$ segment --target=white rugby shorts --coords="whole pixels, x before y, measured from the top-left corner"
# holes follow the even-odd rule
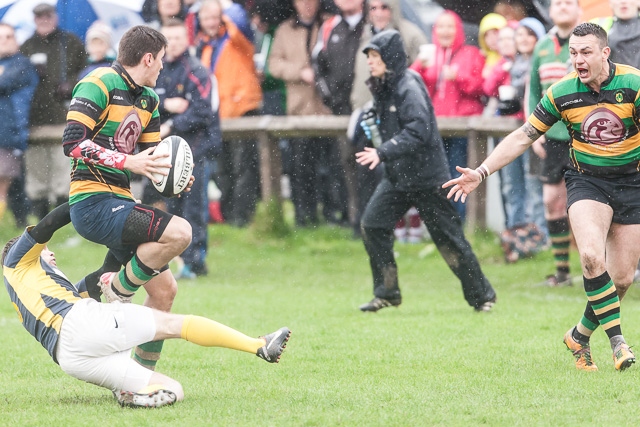
[[[148,385],[153,371],[143,367],[131,358],[131,351],[133,347],[153,340],[156,332],[155,320],[151,309],[137,304],[108,303],[99,303],[90,297],[77,302],[66,315],[63,321],[56,350],[56,356],[59,364],[64,372],[78,379],[112,390],[137,391]]]

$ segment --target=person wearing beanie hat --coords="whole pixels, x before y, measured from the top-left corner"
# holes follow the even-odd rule
[[[79,77],[81,79],[97,68],[102,67],[109,67],[115,59],[115,53],[112,46],[112,30],[110,26],[100,21],[95,21],[89,28],[86,33],[85,42],[86,50],[89,56],[88,61],[88,65],[80,72]]]
[[[523,26],[526,27],[534,32],[537,39],[538,40],[542,39],[545,35],[546,31],[543,24],[537,19],[532,17],[527,17],[519,21],[519,26]]]

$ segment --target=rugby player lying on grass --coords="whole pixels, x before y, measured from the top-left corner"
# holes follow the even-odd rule
[[[142,343],[172,338],[180,338],[205,347],[223,347],[255,354],[270,363],[277,363],[290,336],[290,330],[284,327],[270,334],[257,338],[252,338],[224,325],[200,316],[172,314],[136,304],[102,303],[89,298],[83,281],[77,289],[58,268],[54,254],[46,245],[56,230],[69,223],[68,203],[53,210],[34,227],[28,227],[21,236],[11,239],[3,248],[2,257],[4,281],[12,303],[23,325],[47,350],[55,362],[68,374],[78,379],[112,390],[119,403],[124,406],[160,407],[185,398],[180,382],[144,367],[131,358],[131,349]]]

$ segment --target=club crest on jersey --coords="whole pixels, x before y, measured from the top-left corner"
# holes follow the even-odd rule
[[[622,120],[617,115],[607,108],[601,107],[594,110],[584,118],[581,126],[581,130],[584,140],[590,143],[598,145],[610,145],[624,140],[627,136],[627,131]]]
[[[615,94],[615,99],[617,103],[622,103],[624,99],[623,93],[621,90],[617,90]]]
[[[140,118],[136,110],[132,109],[123,119],[115,132],[113,137],[116,148],[119,152],[127,154],[133,153],[137,141],[142,131],[142,126]]]
[[[140,102],[140,104],[142,109],[146,109],[148,105],[147,101],[145,100],[147,99],[142,99]]]

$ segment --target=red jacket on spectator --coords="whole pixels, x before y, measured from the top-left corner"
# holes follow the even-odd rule
[[[455,38],[451,46],[447,48],[441,46],[436,33],[436,24],[432,33],[432,40],[436,47],[435,62],[430,66],[425,68],[419,57],[410,67],[421,75],[432,99],[436,116],[461,116],[480,115],[484,107],[481,99],[483,82],[482,75],[485,60],[478,48],[464,44],[465,35],[461,19],[455,12],[447,10],[440,15],[448,14],[453,17],[456,23],[456,31]],[[445,64],[457,70],[456,77],[452,80],[442,79],[442,69]]]
[[[510,71],[513,60],[509,58],[502,57],[494,66],[489,74],[485,79],[483,85],[483,91],[486,96],[499,98],[499,87],[505,85],[511,85],[511,76]],[[519,112],[512,115],[511,116],[524,120],[524,112],[521,108]]]
[[[484,79],[483,86],[483,91],[486,96],[498,98],[499,94],[498,86],[509,85],[511,79],[509,69],[510,69],[509,65],[513,62],[512,59],[501,57],[491,70],[488,76]]]

